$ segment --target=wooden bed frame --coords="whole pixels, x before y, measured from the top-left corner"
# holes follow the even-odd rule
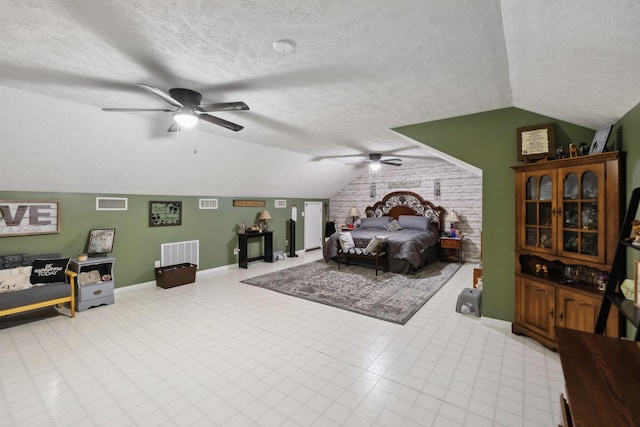
[[[437,228],[440,236],[445,228],[445,209],[426,200],[416,193],[405,191],[398,191],[396,192],[388,193],[382,200],[377,202],[372,206],[368,206],[365,210],[367,217],[376,217],[389,216],[397,220],[399,215],[412,215],[428,217]]]

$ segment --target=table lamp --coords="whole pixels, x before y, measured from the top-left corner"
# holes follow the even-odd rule
[[[271,219],[271,217],[268,211],[266,210],[265,210],[260,213],[259,218],[262,222],[262,223],[261,227],[263,232],[269,231],[268,230],[268,225],[266,220]]]
[[[450,222],[450,227],[451,237],[456,237],[456,231],[455,224],[460,221],[459,218],[456,213],[453,209],[450,213],[448,213],[445,219],[448,222]]]
[[[348,216],[352,218],[352,225],[354,225],[356,220],[356,217],[359,217],[359,213],[356,207],[355,206],[351,208],[348,214]]]

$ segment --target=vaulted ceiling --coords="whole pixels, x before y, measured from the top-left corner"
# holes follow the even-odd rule
[[[389,129],[401,126],[513,106],[595,129],[615,122],[640,101],[640,4],[636,1],[602,1],[490,0],[455,2],[442,0],[272,1],[230,0],[23,0],[3,3],[0,27],[0,144],[7,155],[0,158],[0,167],[18,171],[2,184],[7,190],[64,191],[115,193],[327,197],[364,171],[360,166],[368,153],[377,152],[411,161],[433,161],[433,154]],[[140,82],[167,91],[180,86],[201,92],[205,103],[244,101],[251,110],[214,113],[219,117],[245,126],[237,133],[202,120],[193,131],[166,133],[173,117],[167,112],[114,113],[101,111],[102,107],[172,108],[164,100],[135,84]],[[295,52],[279,53],[272,45],[280,39],[294,40]],[[55,177],[42,180],[42,169],[54,167]]]

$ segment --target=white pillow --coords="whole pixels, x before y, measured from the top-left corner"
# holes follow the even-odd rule
[[[370,240],[370,241],[366,247],[363,252],[366,254],[373,253],[375,252],[380,244],[384,242],[388,239],[388,236],[375,236],[374,238]]]
[[[30,282],[30,274],[20,273],[21,274],[16,274],[5,277],[4,279],[0,281],[0,292],[5,292],[21,290],[31,288],[32,286]]]
[[[352,236],[350,232],[341,232],[338,237],[339,239],[340,244],[343,250],[348,250],[356,247]]]

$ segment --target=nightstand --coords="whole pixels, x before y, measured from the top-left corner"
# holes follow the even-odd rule
[[[440,237],[441,255],[441,259],[444,261],[456,261],[462,264],[463,260],[462,247],[462,243],[463,239],[459,238],[454,238]]]

